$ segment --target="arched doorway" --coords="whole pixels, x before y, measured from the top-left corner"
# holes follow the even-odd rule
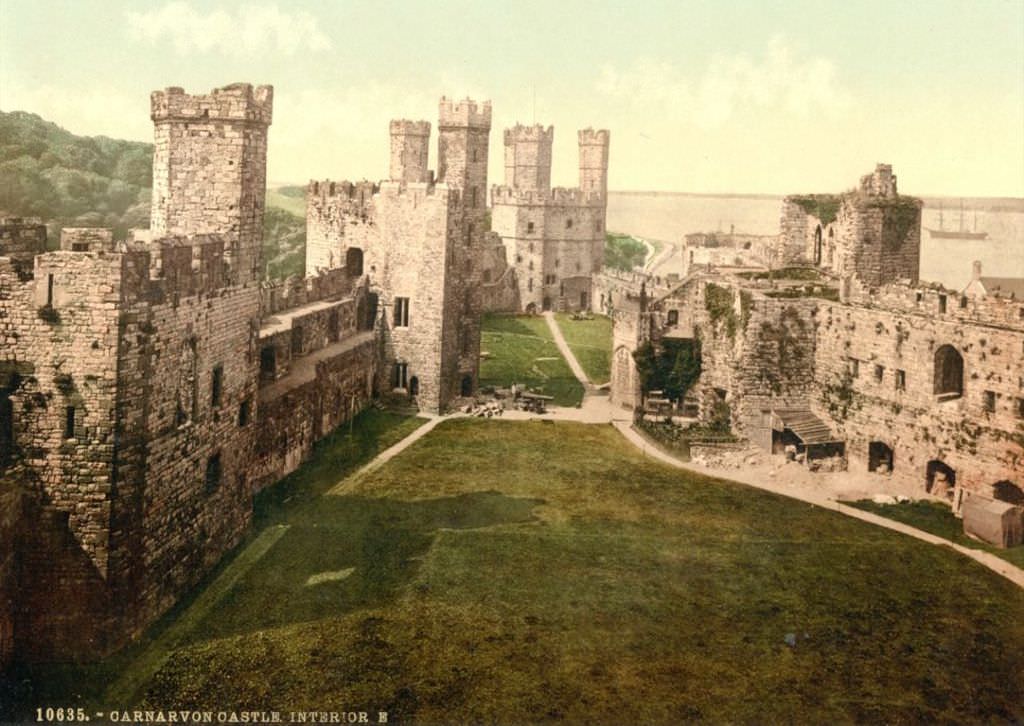
[[[934,358],[934,394],[942,400],[949,400],[961,397],[963,393],[963,380],[964,372],[963,359],[960,353],[951,345],[946,344],[941,346],[936,350]]]
[[[551,308],[551,298],[546,296],[542,299],[542,311],[549,311]]]
[[[355,247],[349,247],[346,251],[346,270],[350,276],[361,276],[363,273],[363,253],[362,249]]]
[[[873,441],[869,443],[869,459],[868,468],[869,472],[876,472],[882,474],[887,474],[892,472],[893,468],[893,449],[883,442],[879,441]]]
[[[419,380],[417,376],[412,376],[409,381],[409,392],[410,396],[417,396],[419,393]]]
[[[536,304],[531,302],[526,306],[525,311],[528,315],[535,315],[537,311]]]
[[[933,460],[928,462],[926,469],[926,491],[934,495],[947,498],[952,500],[956,479],[956,471],[940,460]]]
[[[466,397],[472,396],[473,392],[473,378],[469,375],[464,375],[461,380],[461,396]]]

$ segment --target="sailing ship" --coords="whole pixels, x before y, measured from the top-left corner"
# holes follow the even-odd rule
[[[960,203],[960,211],[959,230],[945,230],[943,222],[943,207],[941,201],[939,207],[939,229],[926,228],[930,235],[934,239],[984,240],[988,238],[988,233],[983,231],[977,231],[977,210],[974,211],[974,229],[970,231],[964,228],[964,216],[963,201],[961,198]]]

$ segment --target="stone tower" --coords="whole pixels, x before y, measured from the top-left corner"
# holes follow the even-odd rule
[[[488,100],[480,106],[470,99],[458,102],[442,97],[439,106],[438,173],[438,181],[447,183],[461,190],[464,202],[464,213],[467,222],[475,223],[486,215],[487,170],[489,133],[491,122],[491,105]]]
[[[396,181],[420,183],[429,181],[428,158],[431,124],[426,121],[392,120],[390,124],[390,179]]]
[[[579,187],[584,192],[596,191],[603,195],[607,194],[607,174],[609,154],[609,130],[596,130],[588,128],[578,131],[579,149]]]
[[[538,124],[530,127],[517,124],[514,128],[506,129],[504,134],[505,156],[505,185],[511,188],[527,191],[549,191],[551,186],[551,171],[553,136],[553,126],[544,127]]]
[[[262,275],[261,250],[265,202],[267,133],[272,120],[273,90],[271,86],[234,84],[203,95],[191,95],[176,87],[151,93],[151,115],[155,128],[151,227],[154,237],[215,233],[225,235],[225,256],[231,281],[240,284],[260,279]]]

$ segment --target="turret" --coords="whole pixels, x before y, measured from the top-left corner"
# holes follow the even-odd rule
[[[579,187],[585,192],[598,192],[605,196],[607,192],[607,176],[610,134],[608,130],[594,130],[589,128],[578,131],[579,147]]]
[[[553,137],[553,127],[549,126],[545,129],[542,125],[526,126],[518,125],[504,131],[505,161],[505,184],[510,187],[522,190],[537,191],[550,191],[551,168]]]
[[[426,121],[392,120],[390,124],[390,179],[394,181],[411,182],[429,182],[428,157],[431,124]]]
[[[467,219],[471,220],[483,217],[486,211],[487,170],[489,134],[491,122],[491,104],[487,100],[480,105],[469,99],[457,102],[442,97],[439,106],[438,179],[462,190]]]
[[[181,88],[173,87],[151,93],[151,115],[155,128],[151,228],[154,238],[212,233],[223,234],[230,240],[225,256],[232,282],[243,283],[262,278],[261,246],[265,203],[267,130],[272,120],[273,87],[235,84],[201,95],[186,94]]]

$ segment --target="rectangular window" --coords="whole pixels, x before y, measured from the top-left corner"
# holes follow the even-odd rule
[[[901,370],[896,370],[895,379],[895,383],[896,389],[901,391],[906,389],[906,376],[905,371]]]
[[[208,459],[205,475],[205,486],[208,494],[218,488],[222,479],[222,471],[221,456],[219,452]]]
[[[396,297],[394,307],[394,323],[395,327],[408,327],[409,323],[409,298],[405,297]]]
[[[1016,413],[1018,418],[1024,419],[1024,398],[1018,398],[1016,401]]]
[[[393,388],[406,388],[408,383],[408,368],[407,363],[401,362],[395,362],[393,369]]]
[[[527,227],[527,232],[530,233],[534,232],[534,222],[530,221],[532,222],[528,222]]]
[[[238,421],[238,427],[244,427],[249,424],[251,413],[251,401],[247,399],[242,401],[239,408]]]
[[[852,378],[859,378],[859,360],[854,358],[848,358],[847,361],[848,372]]]
[[[72,251],[77,252],[85,252],[89,251],[89,243],[72,243]]]
[[[947,309],[947,299],[945,295],[939,295],[938,301],[939,303],[939,313],[946,313]]]
[[[75,431],[76,409],[74,406],[68,406],[66,407],[64,439],[70,439],[75,437]]]
[[[54,275],[50,273],[47,278],[47,294],[46,305],[51,307],[53,303],[54,283]]]
[[[962,309],[967,308],[968,304],[968,298],[965,296],[961,296],[959,302],[959,307]]]
[[[874,378],[876,383],[881,383],[884,378],[884,367],[876,364],[874,367]]]
[[[985,412],[992,413],[996,411],[996,402],[997,394],[992,391],[984,391],[983,407]]]
[[[212,369],[211,388],[211,406],[215,408],[220,406],[222,401],[223,377],[223,365],[217,365]]]

